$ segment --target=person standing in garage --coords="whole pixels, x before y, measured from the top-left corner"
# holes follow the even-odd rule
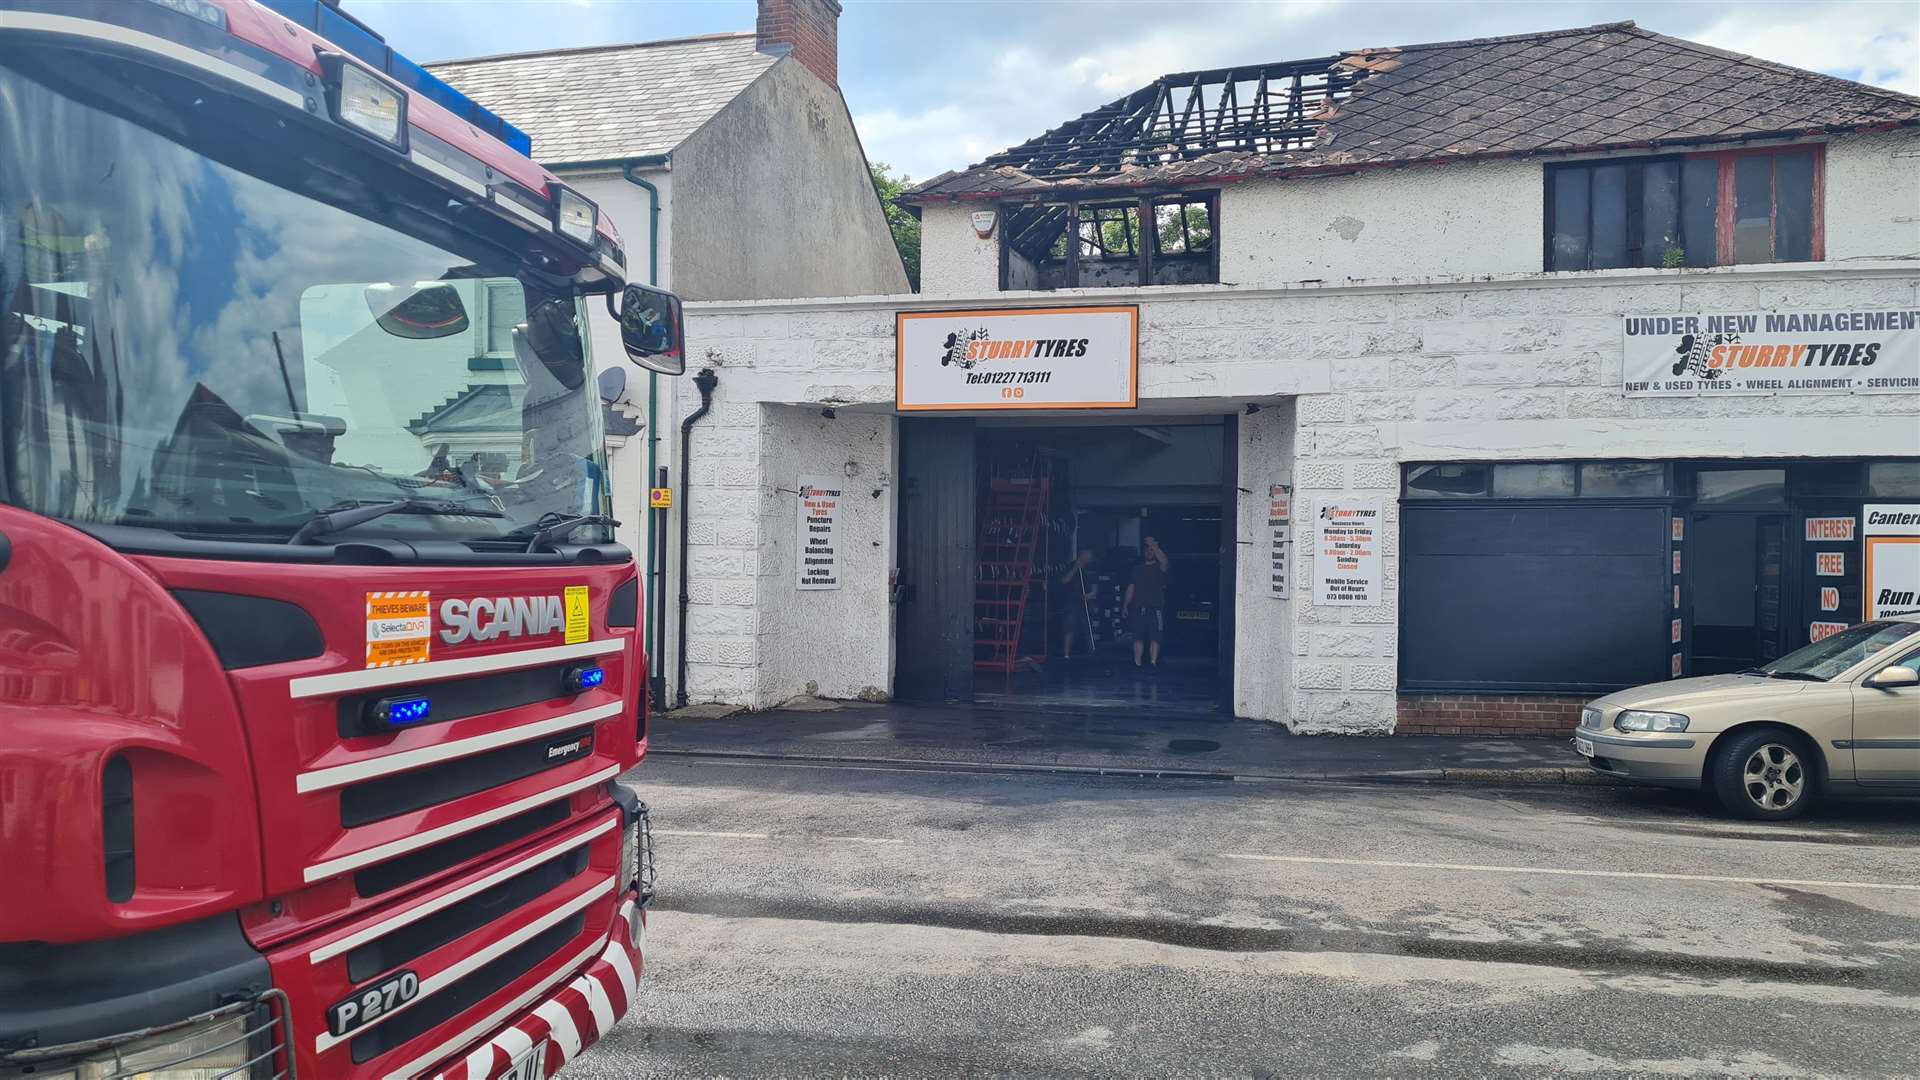
[[[1151,535],[1143,540],[1142,561],[1133,568],[1123,600],[1122,619],[1129,621],[1134,638],[1133,645],[1134,664],[1138,670],[1144,663],[1158,669],[1163,631],[1162,613],[1166,600],[1168,580],[1168,558]]]

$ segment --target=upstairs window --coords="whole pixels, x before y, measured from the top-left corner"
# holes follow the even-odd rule
[[[1545,267],[1553,271],[1640,267],[1701,267],[1753,263],[1815,261],[1823,258],[1821,225],[1823,147],[1803,146],[1553,165],[1547,168]]]
[[[1219,281],[1215,242],[1217,193],[1202,193],[1056,203],[1012,203],[1001,206],[1001,288],[1015,290],[1210,283]]]

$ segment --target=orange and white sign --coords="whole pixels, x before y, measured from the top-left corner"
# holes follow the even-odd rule
[[[374,668],[426,662],[430,657],[432,634],[431,599],[428,591],[387,591],[366,593],[366,667]]]
[[[1871,619],[1901,614],[1920,614],[1920,504],[1869,504],[1862,508],[1865,521],[1864,581],[1865,617]]]
[[[1137,405],[1138,307],[1111,306],[972,311],[902,312],[896,315],[896,407],[903,411],[1035,409],[1132,409]]]
[[[1315,519],[1314,586],[1313,600],[1316,605],[1341,606],[1367,606],[1381,603],[1382,574],[1381,541],[1382,507],[1380,500],[1344,500],[1321,505]]]
[[[1920,390],[1920,309],[1896,307],[1847,310],[1629,316],[1624,318],[1624,390],[1627,396],[1688,396],[1724,393],[1796,394],[1913,393]]]

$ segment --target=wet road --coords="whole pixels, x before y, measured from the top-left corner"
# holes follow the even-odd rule
[[[1084,1075],[1920,1075],[1920,802],[1843,803],[1787,828],[1721,821],[1682,795],[1615,789],[1506,790],[1012,776],[674,760],[650,762],[632,777],[654,809],[662,884],[640,997],[624,1025],[569,1070],[579,1076],[1079,1074]]]

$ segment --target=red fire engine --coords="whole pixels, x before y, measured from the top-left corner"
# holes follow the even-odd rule
[[[612,222],[528,158],[528,138],[404,58],[328,0],[0,0],[0,963],[0,1077],[545,1077],[609,1030],[634,999],[653,872],[644,805],[615,780],[647,747],[639,581],[630,553],[614,541],[587,314],[604,303],[632,360],[674,375],[683,370],[678,300],[624,281],[624,253]]]

